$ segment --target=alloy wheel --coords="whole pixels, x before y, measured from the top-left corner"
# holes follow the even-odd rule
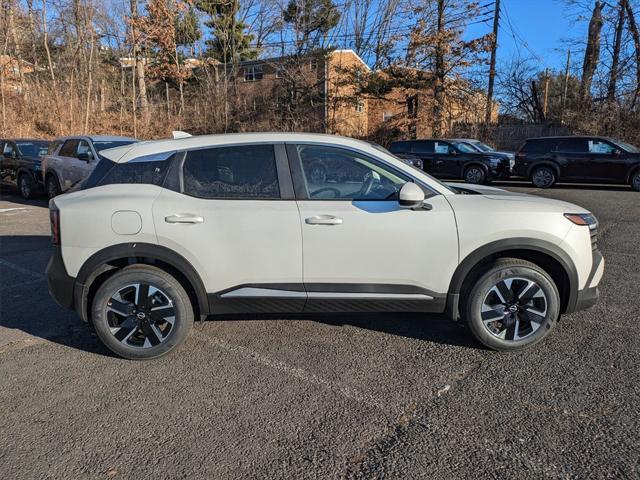
[[[513,277],[500,280],[490,288],[483,301],[481,315],[484,326],[492,335],[500,339],[510,341],[519,341],[532,335],[541,327],[547,316],[548,301],[544,292],[538,284],[532,280],[520,277]]]
[[[105,308],[105,314],[111,334],[120,342],[130,347],[145,348],[151,348],[165,341],[173,330],[176,319],[174,305],[172,300],[167,293],[155,286],[147,283],[136,283],[124,286],[112,294]]]
[[[532,178],[534,184],[538,187],[548,187],[553,183],[554,177],[551,171],[545,168],[542,168],[535,171]]]
[[[483,173],[479,168],[473,167],[468,169],[465,176],[465,181],[466,179],[467,183],[471,183],[476,184],[481,183],[483,175]]]
[[[640,174],[635,174],[632,181],[632,186],[636,191],[640,191]]]
[[[27,180],[24,175],[20,177],[20,191],[23,198],[29,198],[31,194],[31,188],[28,181]]]

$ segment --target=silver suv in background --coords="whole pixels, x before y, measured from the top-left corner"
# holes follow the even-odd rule
[[[124,146],[138,141],[133,138],[118,136],[99,136],[84,136],[62,137],[51,143],[48,153],[44,158],[42,162],[43,177],[46,193],[50,199],[72,187],[89,176],[97,164],[100,158],[100,152],[105,149]]]

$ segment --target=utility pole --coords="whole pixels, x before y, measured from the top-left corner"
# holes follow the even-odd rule
[[[564,87],[562,103],[560,119],[560,123],[563,124],[564,122],[564,116],[566,105],[568,88],[569,74],[571,52],[572,51],[568,50],[567,55],[567,60],[565,72],[564,83]]]
[[[496,60],[497,44],[499,25],[500,0],[495,0],[495,6],[493,26],[493,42],[491,51],[489,75],[487,95],[487,99],[485,119],[485,124],[490,124],[493,108],[493,95],[496,67]]]
[[[548,67],[545,71],[544,91],[543,104],[543,116],[545,120],[547,116],[548,96],[549,76],[549,72]]]

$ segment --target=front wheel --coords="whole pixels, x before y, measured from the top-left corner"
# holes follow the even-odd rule
[[[486,173],[481,167],[477,166],[469,166],[465,171],[464,176],[465,182],[472,184],[481,184],[485,183],[486,179]]]
[[[57,180],[53,175],[49,175],[46,179],[45,186],[46,192],[49,199],[53,198],[60,194],[61,190],[60,186]]]
[[[495,261],[491,267],[474,282],[468,293],[464,296],[463,305],[467,322],[476,339],[489,348],[500,351],[511,351],[524,349],[540,341],[548,335],[556,325],[560,310],[560,298],[556,285],[546,272],[533,263],[518,259],[504,258]]]
[[[638,170],[631,176],[630,183],[632,189],[636,191],[640,191],[640,170]]]
[[[106,280],[97,291],[92,304],[92,322],[98,336],[109,349],[121,357],[134,360],[145,360],[159,357],[170,352],[183,342],[192,326],[194,319],[193,309],[188,295],[183,287],[175,278],[159,268],[145,265],[133,265],[123,269]]]
[[[32,177],[26,173],[22,173],[18,179],[18,185],[21,196],[25,199],[30,199],[34,198],[35,194],[35,183]]]

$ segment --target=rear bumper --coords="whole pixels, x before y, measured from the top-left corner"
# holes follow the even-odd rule
[[[68,309],[74,309],[74,290],[75,278],[69,276],[64,265],[60,246],[54,245],[52,248],[52,253],[46,268],[46,273],[49,293],[56,303],[61,306]]]

